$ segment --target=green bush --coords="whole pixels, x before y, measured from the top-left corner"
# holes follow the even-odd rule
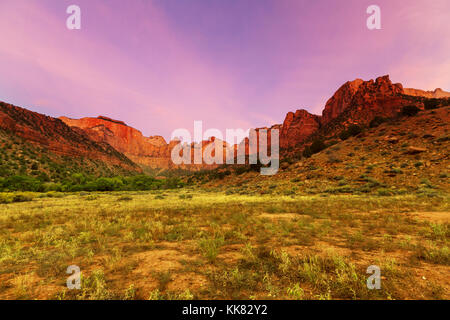
[[[22,202],[32,201],[33,199],[34,198],[30,195],[20,194],[0,194],[0,204],[5,204],[9,203]]]
[[[56,191],[69,192],[92,191],[118,191],[143,190],[172,189],[181,187],[185,184],[178,178],[170,178],[159,180],[153,178],[145,175],[141,175],[125,177],[118,176],[114,177],[101,177],[97,178],[80,174],[73,174],[70,178],[58,179],[60,182],[49,182],[48,176],[44,175],[46,173],[42,173],[37,177],[33,177],[22,175],[17,175],[4,178],[0,178],[0,191],[26,191],[41,192]]]
[[[0,179],[0,190],[7,191],[32,191],[39,192],[43,191],[42,183],[37,179],[32,177],[15,175],[9,177],[5,179]]]

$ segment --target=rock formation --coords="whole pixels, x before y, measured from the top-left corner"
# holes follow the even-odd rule
[[[53,152],[67,155],[86,156],[133,168],[138,164],[143,167],[167,169],[179,168],[196,170],[215,167],[207,164],[174,165],[170,154],[179,141],[166,142],[162,136],[145,137],[142,133],[121,121],[102,116],[95,118],[72,119],[65,117],[57,119],[38,114],[27,110],[2,103],[0,107],[0,128],[11,131],[24,138],[45,146]],[[336,137],[344,129],[352,124],[367,125],[376,117],[390,118],[398,114],[404,105],[414,105],[423,109],[425,99],[450,97],[450,93],[437,89],[433,91],[426,91],[415,89],[404,89],[401,84],[393,84],[387,75],[373,80],[366,81],[359,79],[345,82],[327,102],[321,116],[312,114],[303,109],[288,113],[282,125],[274,125],[270,128],[255,128],[258,139],[262,129],[279,129],[280,149],[287,152],[301,149],[317,137],[326,138]],[[225,158],[227,148],[236,152],[239,146],[245,146],[245,155],[249,154],[248,137],[236,146],[223,145]],[[221,141],[212,139],[202,142],[202,150]],[[190,144],[192,163],[194,152],[194,145]],[[270,148],[270,132],[267,146]]]
[[[156,136],[146,137],[138,130],[127,125],[123,121],[114,120],[104,116],[100,116],[97,118],[92,118],[72,119],[65,117],[58,118],[71,127],[76,127],[81,129],[93,140],[99,142],[106,142],[118,151],[122,153],[135,162],[135,163],[153,168],[170,168],[170,151],[177,142],[175,141],[169,145],[162,136]]]

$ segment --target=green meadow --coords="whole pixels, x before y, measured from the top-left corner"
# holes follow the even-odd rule
[[[0,205],[0,299],[449,299],[449,200],[446,194],[433,197],[409,194],[391,196],[373,195],[319,195],[231,194],[217,190],[186,187],[174,190],[60,193],[3,193],[0,198],[9,200]],[[372,265],[380,266],[381,274],[381,289],[367,289],[367,268]],[[67,267],[77,265],[81,271],[81,289],[67,289]]]

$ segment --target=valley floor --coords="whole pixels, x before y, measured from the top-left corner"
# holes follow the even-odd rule
[[[181,189],[172,191],[50,194],[30,194],[31,201],[0,204],[0,299],[450,299],[450,262],[449,241],[450,203],[447,194],[430,197],[416,194],[388,196],[374,195],[242,195],[196,189]],[[66,288],[67,268],[72,265],[79,266],[82,273],[81,290],[70,290]],[[371,264],[381,268],[381,289],[369,290],[366,285],[367,269]]]

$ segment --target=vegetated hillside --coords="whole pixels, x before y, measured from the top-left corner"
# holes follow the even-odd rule
[[[380,119],[371,123],[371,127],[361,127],[350,137],[343,136],[344,140],[335,140],[332,145],[324,144],[320,147],[326,148],[308,157],[304,157],[300,160],[285,158],[281,165],[279,173],[271,177],[261,176],[257,169],[252,171],[252,167],[232,167],[222,168],[213,172],[194,175],[189,179],[208,188],[227,189],[229,193],[267,193],[291,195],[300,194],[313,194],[317,193],[330,194],[342,193],[357,194],[373,193],[384,196],[411,192],[430,196],[449,191],[450,151],[450,106],[430,110],[420,111],[415,115],[416,109],[404,108],[406,114],[390,119]],[[408,110],[415,110],[410,114]]]
[[[1,155],[0,176],[8,176],[16,174],[35,175],[50,179],[57,179],[76,172],[80,172],[97,175],[104,175],[137,173],[142,172],[140,168],[125,156],[106,143],[99,143],[92,140],[82,131],[71,128],[60,120],[37,113],[15,106],[0,102],[0,149]]]
[[[85,157],[71,157],[66,155],[62,155],[49,151],[46,147],[37,145],[22,138],[8,133],[1,129],[0,130],[0,177],[8,177],[14,175],[25,175],[40,178],[44,181],[58,181],[75,173],[82,173],[97,176],[110,176],[118,174],[126,174],[135,173],[134,171],[130,171],[116,165],[111,165],[100,160],[92,159]]]

